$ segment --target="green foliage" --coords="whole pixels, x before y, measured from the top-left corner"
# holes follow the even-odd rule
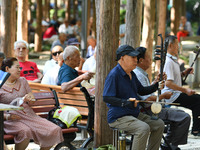
[[[124,9],[120,9],[120,24],[126,23],[124,21],[126,13],[126,10]]]
[[[61,18],[65,18],[65,9],[58,9],[58,12],[57,15],[59,19],[61,16]],[[51,9],[50,12],[50,18],[52,19],[55,12],[55,9]]]
[[[179,58],[183,60],[185,60],[183,61],[187,64],[189,64],[189,58],[183,55],[179,55]]]
[[[199,0],[189,0],[187,1],[186,2],[186,9],[188,14],[189,12],[189,17],[191,18],[189,18],[191,22],[200,22],[200,4],[198,7]]]

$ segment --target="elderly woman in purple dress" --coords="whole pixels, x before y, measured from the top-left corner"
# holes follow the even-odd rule
[[[1,70],[8,72],[11,74],[7,81],[5,83],[0,90],[0,103],[9,104],[17,98],[23,98],[23,102],[20,106],[24,107],[24,110],[11,111],[5,114],[6,121],[4,121],[4,131],[8,134],[14,135],[15,146],[15,150],[25,150],[29,143],[30,139],[33,139],[35,143],[40,145],[41,150],[48,150],[54,145],[59,143],[63,141],[63,137],[62,132],[60,127],[52,123],[46,119],[42,118],[35,114],[35,113],[30,106],[33,103],[34,97],[29,86],[27,81],[24,77],[20,77],[20,68],[19,63],[16,58],[8,58],[3,60],[1,67]]]

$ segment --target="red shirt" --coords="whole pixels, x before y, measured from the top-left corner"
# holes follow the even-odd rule
[[[54,27],[52,26],[48,28],[45,32],[43,36],[43,39],[50,38],[51,38],[52,35],[57,35],[57,33]]]
[[[32,80],[38,79],[37,73],[40,72],[38,68],[37,69],[37,64],[34,62],[26,61],[24,62],[19,62],[21,70],[20,75],[22,77],[24,77],[28,80],[34,81]]]

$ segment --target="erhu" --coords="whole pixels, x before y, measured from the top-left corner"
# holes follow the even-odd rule
[[[164,43],[163,40],[162,34],[157,35],[161,38],[161,45],[157,45],[155,51],[155,55],[154,60],[160,60],[160,74],[159,81],[162,81],[163,79],[163,71],[165,63],[167,51],[168,43],[169,43],[168,40],[164,40],[166,41]],[[156,102],[154,102],[151,106],[151,110],[153,113],[154,115],[155,113],[155,119],[157,118],[156,115],[161,112],[162,107],[161,103],[159,101],[159,97],[161,93],[161,88],[159,84],[157,98],[156,97]]]

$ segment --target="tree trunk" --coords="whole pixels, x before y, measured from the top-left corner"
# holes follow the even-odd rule
[[[17,40],[22,40],[20,39],[27,41],[28,43],[28,17],[27,19],[28,15],[27,17],[28,11],[28,0],[19,0],[18,3],[18,11],[17,26]]]
[[[127,0],[127,4],[126,9],[127,9],[126,14],[126,26],[125,43],[129,45],[130,45],[135,48],[139,46],[140,46],[141,29],[142,13],[142,5],[143,1],[139,0]]]
[[[88,4],[87,2],[88,6],[87,13],[87,23],[88,27],[87,34],[87,38],[90,34],[90,32],[92,29],[91,30],[92,25],[90,21],[91,15],[91,0],[88,0]]]
[[[165,39],[165,35],[166,23],[166,15],[167,5],[167,1],[165,0],[159,0],[159,11],[158,26],[158,34],[162,34],[163,40]],[[156,61],[156,65],[155,69],[156,73],[158,73],[160,69],[160,61]],[[160,45],[161,43],[161,39],[159,38],[157,38],[157,45]]]
[[[155,18],[155,0],[146,0],[144,4],[144,17],[143,22],[142,39],[142,45],[147,48],[147,52],[150,54],[151,60],[151,65],[152,63],[152,56],[153,44],[154,34]],[[147,72],[149,76],[150,81],[152,81],[152,68],[150,67],[147,71]]]
[[[107,1],[102,1],[96,0],[97,28],[97,60],[96,73],[95,94],[95,111],[94,142],[95,146],[93,147],[98,147],[101,145],[112,143],[112,131],[109,127],[107,121],[107,111],[108,109],[106,105],[103,101],[102,98],[103,90],[105,79],[108,74],[110,71],[116,64],[115,57],[116,59],[116,50],[118,46],[119,28],[119,13],[120,1],[111,0]]]
[[[7,58],[8,57],[14,57],[14,45],[16,33],[16,2],[15,0],[11,1],[6,0],[2,0],[1,7],[1,50],[0,50],[2,53],[3,51]]]
[[[92,31],[93,29],[93,36],[96,37],[97,36],[96,33],[96,11],[95,0],[93,0],[93,23],[92,27],[93,25]]]
[[[176,35],[178,31],[179,23],[180,23],[179,20],[180,22],[181,13],[180,0],[174,0],[173,3],[173,7],[171,9],[171,14],[170,19],[171,17],[171,22],[170,26],[171,28],[171,32],[170,34],[172,35]]]
[[[44,18],[46,21],[50,21],[50,0],[45,0],[45,2],[43,6],[43,14]]]
[[[41,26],[42,18],[42,2],[41,0],[37,0],[37,4],[36,15],[36,19],[37,25],[35,35],[35,44],[34,51],[37,52],[41,51],[42,49],[42,24]]]
[[[54,1],[55,9],[54,15],[55,17],[56,22],[58,19],[58,13],[57,0]]]
[[[77,10],[78,8],[77,9],[78,3],[78,1],[77,0],[73,0],[73,18],[76,19]]]
[[[71,19],[71,14],[70,9],[71,11],[71,7],[70,3],[71,5],[71,0],[66,0],[65,5],[66,3],[65,7],[66,5],[67,10],[65,14],[65,17],[68,18],[68,21],[72,20]]]

